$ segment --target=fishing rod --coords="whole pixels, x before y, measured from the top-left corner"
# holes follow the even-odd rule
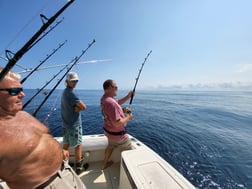
[[[30,46],[28,50],[30,49],[42,39],[49,33],[57,26],[62,22],[64,18],[63,18],[59,21],[57,21],[55,25],[50,27],[48,31],[46,32],[39,38]],[[42,20],[43,20],[42,17],[43,16],[46,18],[44,15],[40,14],[41,20]],[[44,22],[42,21],[43,22],[44,25]]]
[[[52,53],[48,55],[47,56],[44,60],[39,63],[41,64],[39,64],[33,69],[32,70],[24,79],[22,79],[20,83],[22,84],[26,81],[28,77],[34,73],[34,72],[38,70],[39,67],[43,64],[54,54],[66,43],[66,39],[65,42],[61,44],[59,44],[59,47],[55,49],[54,49]]]
[[[9,60],[8,64],[5,67],[0,74],[0,82],[4,77],[11,69],[22,56],[29,50],[31,46],[48,27],[53,23],[56,19],[70,4],[74,2],[74,0],[69,0],[56,14],[49,19],[46,19],[46,21],[41,27],[25,45],[10,59]]]
[[[133,99],[137,84],[142,70],[145,63],[152,51],[152,49],[147,55],[145,58],[143,63],[142,64],[137,77],[136,80],[133,90],[133,95],[132,95],[129,103],[129,107],[132,103]]]
[[[95,42],[95,40],[93,40],[91,44],[89,44],[87,48],[83,51],[82,52],[79,56],[80,57],[76,57],[74,60],[73,64],[69,67],[65,73],[59,80],[53,88],[48,94],[37,109],[34,111],[33,115],[35,118],[37,113],[46,101],[57,87],[67,74],[72,68],[79,60],[86,52]]]
[[[44,86],[39,89],[38,90],[27,102],[23,105],[23,109],[38,95],[50,82],[51,84],[51,80],[52,81],[65,69],[75,61],[75,59],[72,60],[72,61],[63,68],[55,75],[47,82],[46,83]]]
[[[28,51],[30,49],[42,39],[49,33],[57,26],[62,22],[64,18],[61,18],[63,19],[57,22],[56,23],[54,26],[50,27],[50,29],[46,32],[44,32],[44,34],[42,36],[32,43],[27,50]],[[5,54],[7,58],[7,60],[10,60],[11,59],[11,55],[14,55],[14,53],[9,50],[7,50],[6,49]],[[44,23],[43,19],[47,18],[43,15],[41,13],[40,16],[43,23],[44,25]]]

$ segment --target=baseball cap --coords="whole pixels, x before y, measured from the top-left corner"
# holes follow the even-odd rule
[[[75,80],[79,80],[77,73],[73,72],[69,72],[66,77],[66,80],[70,81]]]

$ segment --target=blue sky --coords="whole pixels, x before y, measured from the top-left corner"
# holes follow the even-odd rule
[[[137,86],[140,89],[233,89],[252,89],[252,15],[251,11],[252,1],[248,0],[152,0],[129,0],[125,1],[111,0],[104,1],[100,0],[75,0],[59,17],[57,21],[64,19],[58,26],[23,56],[16,64],[26,68],[33,68],[62,43],[67,40],[66,44],[40,67],[44,67],[68,63],[77,56],[95,39],[96,43],[90,48],[80,60],[82,62],[93,60],[106,60],[100,62],[76,65],[72,70],[78,72],[80,79],[78,89],[102,89],[103,81],[110,78],[116,80],[120,89],[129,89],[133,88],[137,74],[147,54],[152,51],[144,67]],[[1,25],[0,46],[0,65],[4,67],[7,63],[4,59],[6,49],[16,52],[40,29],[41,25],[39,14],[43,14],[49,18],[55,14],[67,1],[63,0],[24,0],[20,1],[12,0],[0,0],[0,21]],[[30,77],[24,84],[24,88],[37,88],[41,87],[58,72],[59,68],[42,70]],[[14,71],[22,71],[19,66],[14,66]],[[64,88],[63,81],[58,88]],[[56,85],[54,81],[48,87]]]

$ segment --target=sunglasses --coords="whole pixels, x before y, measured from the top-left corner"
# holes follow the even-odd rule
[[[112,85],[110,86],[116,90],[118,90],[118,87],[116,86],[112,86]]]
[[[8,91],[11,96],[15,96],[19,94],[19,93],[23,91],[23,88],[2,88],[4,89],[0,89],[0,91]]]
[[[72,80],[69,82],[73,83],[77,83],[79,81],[77,80]]]

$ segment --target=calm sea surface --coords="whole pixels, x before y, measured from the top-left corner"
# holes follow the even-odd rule
[[[252,92],[193,92],[189,91],[185,92],[165,91],[137,91],[136,95],[131,106],[134,118],[127,126],[128,132],[146,144],[159,154],[187,178],[192,184],[201,189],[252,189]],[[102,119],[99,104],[99,100],[104,91],[96,90],[76,90],[77,94],[87,104],[88,109],[82,113],[83,125],[83,130],[84,134],[98,134],[103,133],[102,126]],[[51,133],[55,136],[61,136],[60,102],[61,90],[57,90],[51,96],[36,115],[39,120],[45,123],[50,127]],[[40,93],[24,110],[33,113],[46,96]],[[25,103],[36,92],[33,90],[26,90]],[[118,98],[126,94],[129,91],[119,91]]]

